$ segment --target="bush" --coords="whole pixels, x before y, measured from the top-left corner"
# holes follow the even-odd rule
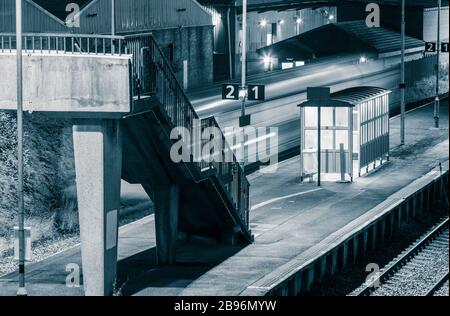
[[[26,220],[34,224],[48,220],[53,221],[53,225],[44,224],[40,227],[33,227],[33,232],[37,231],[41,235],[47,235],[68,230],[76,230],[78,225],[76,218],[76,202],[75,179],[71,125],[69,121],[53,119],[40,114],[34,114],[24,116],[24,193]],[[12,112],[0,112],[0,236],[10,238],[17,219],[17,154],[16,115]]]
[[[430,98],[435,96],[436,82],[436,77],[434,74],[433,76],[429,76],[418,81],[410,88],[406,90],[406,98],[407,102],[414,102],[425,99]],[[439,90],[441,94],[448,93],[449,89],[449,63],[444,63],[440,65],[440,81]]]

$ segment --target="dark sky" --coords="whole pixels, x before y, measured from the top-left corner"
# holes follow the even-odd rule
[[[67,4],[71,3],[75,3],[79,5],[80,7],[81,8],[88,3],[92,1],[93,0],[31,0],[41,6],[62,20],[66,20],[65,19],[69,13],[65,11]]]

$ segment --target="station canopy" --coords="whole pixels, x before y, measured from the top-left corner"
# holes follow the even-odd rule
[[[266,11],[279,10],[279,11],[286,10],[310,8],[315,8],[323,6],[335,6],[346,2],[349,3],[361,3],[363,4],[376,2],[380,4],[397,6],[401,4],[401,0],[381,0],[377,1],[371,0],[354,0],[350,1],[344,0],[248,0],[248,11],[257,11],[262,12]],[[437,0],[407,0],[405,5],[412,7],[428,8],[437,7]],[[242,7],[242,0],[237,0],[236,3],[237,7]],[[448,6],[448,0],[442,0],[442,6]],[[215,0],[202,0],[202,2],[210,2],[210,4],[214,4]],[[219,0],[216,2],[225,2],[230,0]]]
[[[401,50],[401,34],[397,32],[381,27],[377,28],[368,28],[363,20],[359,21],[353,21],[329,24],[323,26],[265,47],[257,50],[257,53],[263,56],[271,56],[281,60],[285,59],[306,60],[348,53],[384,54]],[[406,38],[406,49],[423,49],[424,45],[424,41],[408,36]]]

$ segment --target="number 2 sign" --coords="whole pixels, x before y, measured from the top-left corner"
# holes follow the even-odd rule
[[[237,84],[223,84],[222,87],[222,99],[225,100],[239,100],[239,85]]]

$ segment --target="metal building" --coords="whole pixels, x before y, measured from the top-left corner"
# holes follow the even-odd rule
[[[318,161],[320,160],[320,172],[327,174],[345,174],[353,181],[355,174],[359,176],[372,170],[380,165],[389,158],[389,97],[390,91],[376,87],[355,87],[331,94],[330,99],[325,101],[331,106],[321,107],[320,117],[316,100],[309,100],[299,105],[301,113],[300,119],[301,123],[301,178],[312,177],[318,173]],[[320,159],[317,155],[319,146],[321,151]],[[317,124],[320,118],[320,132]]]
[[[76,10],[68,8],[68,0],[55,1],[49,0],[24,0],[24,33],[57,33],[115,35],[133,36],[133,42],[137,42],[136,36],[151,32],[169,60],[178,80],[183,83],[185,89],[212,83],[213,79],[213,50],[214,40],[212,15],[195,0],[73,0],[69,3],[79,6]],[[0,33],[10,33],[15,32],[15,0],[0,0]]]
[[[67,28],[64,22],[52,13],[30,0],[23,0],[23,32],[34,33],[41,32],[62,33],[67,32]],[[4,33],[15,32],[15,0],[0,0],[0,32]]]

